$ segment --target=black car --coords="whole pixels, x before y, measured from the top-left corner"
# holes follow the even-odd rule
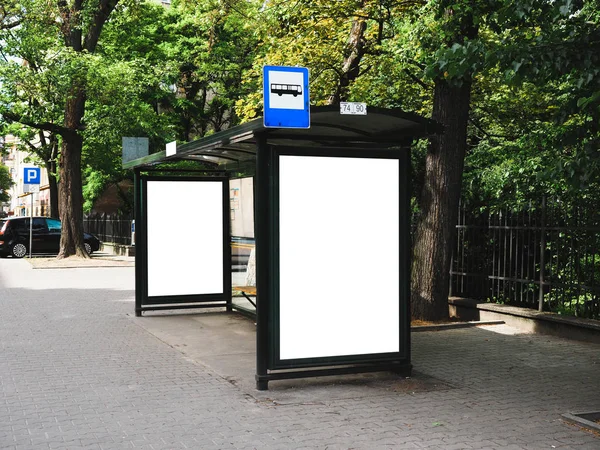
[[[21,258],[29,253],[30,231],[30,217],[10,217],[8,218],[0,219],[0,257],[5,257],[11,255],[14,257]],[[61,222],[59,219],[43,217],[33,217],[32,242],[32,253],[55,254],[59,253],[61,234]],[[84,244],[86,251],[90,254],[99,250],[100,242],[98,238],[88,233],[84,233]]]

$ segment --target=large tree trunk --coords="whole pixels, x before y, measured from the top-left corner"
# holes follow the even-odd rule
[[[457,215],[466,147],[467,125],[471,91],[471,82],[465,82],[460,86],[451,85],[440,78],[435,85],[433,111],[432,118],[444,126],[444,133],[434,136],[431,140],[426,159],[425,178],[420,200],[421,213],[418,220],[413,249],[412,290],[412,316],[417,319],[433,321],[448,319],[449,272],[452,253],[452,246],[455,236]]]
[[[57,258],[61,259],[74,255],[81,257],[90,258],[84,248],[83,233],[83,203],[82,184],[81,161],[83,139],[77,131],[73,131],[63,136],[61,151],[59,194],[59,210],[62,227],[60,250]],[[84,113],[85,101],[85,91],[80,87],[73,87],[65,107],[65,128],[71,130],[79,130]]]

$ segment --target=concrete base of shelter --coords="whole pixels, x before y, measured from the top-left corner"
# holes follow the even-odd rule
[[[136,324],[180,352],[191,361],[206,367],[255,399],[273,404],[319,404],[323,402],[323,389],[327,389],[327,401],[347,399],[369,398],[387,395],[391,392],[405,392],[410,393],[450,389],[445,382],[414,370],[410,378],[388,371],[325,376],[269,381],[269,391],[260,391],[256,389],[255,375],[256,371],[256,326],[253,320],[236,313],[229,313],[216,309],[199,312],[190,310],[145,313],[143,317],[132,317]]]
[[[106,243],[102,242],[100,247],[100,251],[105,252],[111,254],[122,256],[128,256],[132,257],[135,256],[135,246],[127,245],[112,243]]]
[[[502,320],[508,325],[519,329],[525,332],[530,332],[595,343],[600,343],[600,321],[591,320],[568,316],[564,316],[553,313],[543,312],[500,304],[484,303],[469,298],[449,297],[449,304],[450,317],[463,320],[474,321]]]

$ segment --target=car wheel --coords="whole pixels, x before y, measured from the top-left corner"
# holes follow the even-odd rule
[[[13,245],[11,249],[11,253],[14,257],[19,258],[23,258],[27,253],[27,249],[25,245],[21,243],[18,243]]]
[[[90,255],[93,253],[92,248],[90,244],[86,242],[84,244],[85,251]]]

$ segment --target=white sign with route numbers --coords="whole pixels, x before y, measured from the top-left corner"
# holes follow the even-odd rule
[[[367,104],[358,102],[340,102],[340,114],[345,115],[367,115]]]

